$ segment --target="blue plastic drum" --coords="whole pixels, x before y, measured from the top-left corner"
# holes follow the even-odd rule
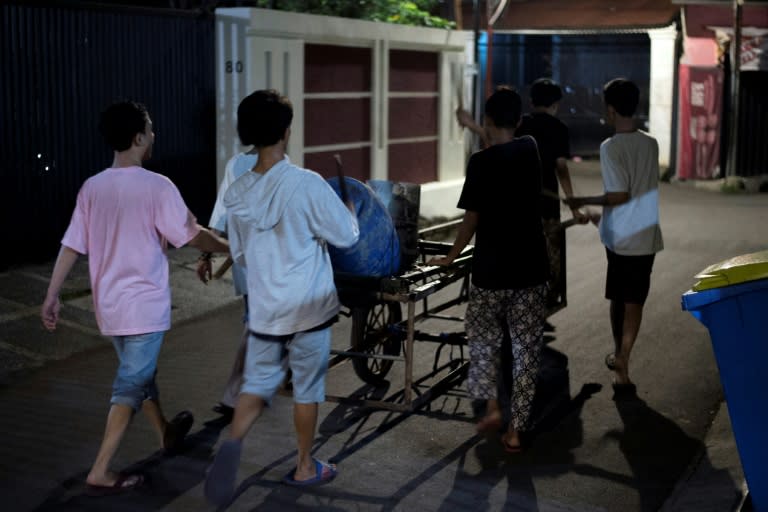
[[[386,207],[370,187],[359,181],[349,177],[344,177],[350,200],[353,202],[357,215],[360,233],[358,242],[350,248],[342,249],[329,245],[330,258],[335,272],[342,272],[355,275],[383,277],[395,274],[400,270],[400,246],[398,234]],[[336,193],[341,197],[338,177],[332,177],[327,180]]]

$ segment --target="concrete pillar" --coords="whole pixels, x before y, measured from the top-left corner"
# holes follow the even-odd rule
[[[675,81],[676,57],[676,44],[679,34],[675,24],[666,27],[647,31],[651,41],[651,61],[649,111],[649,133],[658,140],[659,148],[659,163],[662,168],[668,168],[671,160],[672,141],[674,136],[672,124]]]

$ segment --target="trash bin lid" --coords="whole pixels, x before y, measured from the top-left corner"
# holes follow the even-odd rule
[[[699,291],[768,278],[768,250],[734,257],[707,267],[695,276],[698,280],[691,289]]]

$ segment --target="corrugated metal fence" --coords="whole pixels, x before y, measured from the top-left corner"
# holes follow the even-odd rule
[[[0,253],[0,269],[12,264],[44,261],[54,257],[69,220],[77,193],[84,180],[111,164],[112,156],[97,131],[99,111],[116,99],[131,98],[148,105],[156,136],[154,155],[147,167],[168,176],[178,186],[189,207],[203,224],[207,220],[216,190],[215,137],[214,18],[197,18],[185,13],[166,13],[144,10],[37,7],[3,4],[0,8],[0,118],[3,124],[0,139],[0,206],[3,222],[3,249]]]

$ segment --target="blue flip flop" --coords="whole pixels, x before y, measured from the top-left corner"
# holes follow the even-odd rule
[[[307,480],[295,480],[296,467],[283,477],[282,482],[287,485],[303,487],[325,484],[333,480],[338,473],[336,465],[323,462],[313,458],[314,464],[315,462],[316,473],[315,477]]]
[[[235,483],[241,455],[242,443],[239,441],[229,440],[222,443],[205,480],[204,491],[205,495],[209,502],[219,506],[224,506],[228,504],[234,496],[235,490]]]

